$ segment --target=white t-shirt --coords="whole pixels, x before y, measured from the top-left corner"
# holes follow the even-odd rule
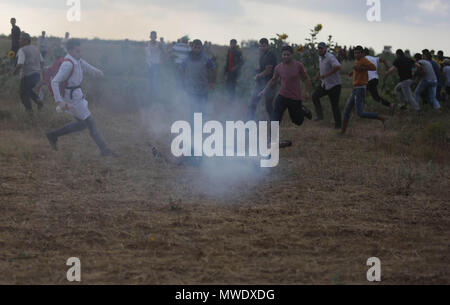
[[[191,49],[189,45],[185,43],[177,43],[173,48],[173,53],[174,53],[176,57],[175,59],[175,63],[180,64],[184,62],[189,55],[189,54],[191,51]]]
[[[378,70],[379,58],[380,57],[366,56],[367,59],[376,66],[377,70]],[[368,71],[369,81],[370,81],[374,79],[379,79],[378,71],[373,71]]]

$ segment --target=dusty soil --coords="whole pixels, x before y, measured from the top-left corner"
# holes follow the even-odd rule
[[[120,155],[119,159],[101,159],[87,132],[60,139],[60,152],[51,152],[43,132],[65,123],[66,118],[48,122],[42,113],[31,123],[11,101],[5,101],[0,127],[0,284],[66,284],[66,260],[70,257],[81,258],[83,284],[366,284],[367,261],[368,257],[380,257],[382,264],[382,281],[387,284],[449,284],[450,182],[448,143],[432,149],[398,142],[398,125],[391,126],[384,132],[378,122],[353,119],[347,136],[340,137],[328,122],[320,124],[308,121],[301,127],[295,127],[286,120],[281,131],[282,138],[293,140],[293,146],[282,151],[279,166],[273,169],[260,169],[247,164],[217,160],[198,165],[177,165],[153,156],[151,147],[161,145],[153,138],[149,122],[142,123],[142,113],[119,114],[97,109],[93,110],[105,138]],[[406,125],[411,119],[406,115],[397,119]],[[431,152],[434,162],[427,157]]]

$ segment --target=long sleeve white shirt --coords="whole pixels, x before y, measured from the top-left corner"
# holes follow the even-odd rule
[[[69,89],[66,89],[64,97],[61,96],[59,89],[60,84],[67,80],[67,87],[73,87],[80,86],[83,80],[83,73],[85,72],[94,76],[101,76],[102,72],[85,61],[81,59],[77,60],[68,54],[64,59],[69,59],[74,63],[68,62],[63,62],[57,74],[52,80],[51,84],[54,95],[55,101],[67,103],[69,109],[67,111],[79,119],[84,120],[90,116],[90,113],[88,107],[88,103],[84,98],[83,93],[81,88],[74,90],[71,98]],[[72,69],[74,70],[71,76],[70,75]]]

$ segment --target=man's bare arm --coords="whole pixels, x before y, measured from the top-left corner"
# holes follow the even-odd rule
[[[387,71],[388,69],[389,71],[390,67],[388,63],[385,59],[381,58],[380,59],[380,60],[384,65]]]
[[[387,77],[388,76],[394,71],[397,69],[395,68],[397,67],[393,66],[389,69],[387,70],[389,71],[387,71],[385,76]]]
[[[16,75],[19,70],[22,69],[23,65],[24,64],[17,64],[15,68],[12,70],[10,74],[12,75]]]

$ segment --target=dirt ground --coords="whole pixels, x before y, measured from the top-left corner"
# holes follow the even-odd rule
[[[448,143],[432,149],[403,144],[398,139],[398,125],[409,122],[409,116],[399,117],[396,124],[384,131],[379,122],[353,119],[347,136],[339,136],[328,121],[321,123],[308,121],[300,128],[285,120],[280,137],[294,141],[293,147],[281,151],[280,165],[273,169],[263,169],[238,161],[209,160],[200,165],[176,165],[152,156],[152,146],[157,145],[149,132],[151,122],[143,123],[140,113],[117,114],[94,108],[94,113],[105,138],[120,155],[119,159],[101,159],[87,132],[60,139],[60,152],[51,152],[43,132],[62,124],[63,119],[44,124],[45,114],[37,115],[33,122],[20,112],[21,108],[4,106],[0,123],[0,284],[66,284],[67,258],[80,257],[83,284],[367,284],[367,258],[378,257],[382,263],[382,284],[449,284],[450,180]],[[431,153],[435,156],[433,161],[426,157]]]

